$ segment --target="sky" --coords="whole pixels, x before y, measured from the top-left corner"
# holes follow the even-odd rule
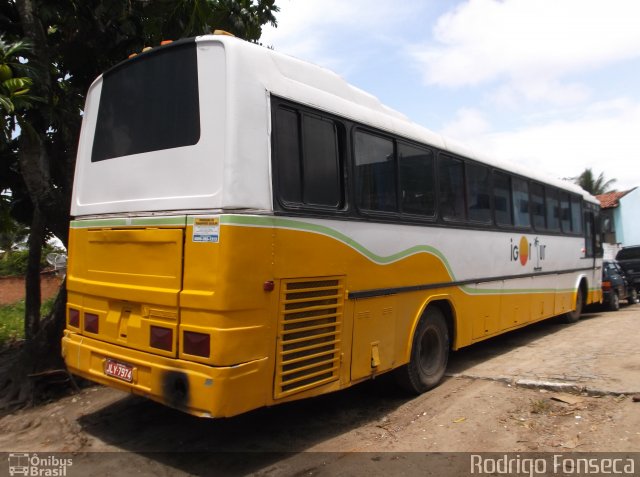
[[[264,26],[261,42],[283,53],[327,67],[418,124],[453,139],[491,157],[518,163],[558,178],[575,177],[587,168],[617,180],[613,188],[624,191],[640,184],[640,0],[278,0],[277,27]]]

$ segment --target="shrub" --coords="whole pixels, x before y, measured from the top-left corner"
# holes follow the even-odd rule
[[[28,250],[19,250],[6,253],[0,259],[0,276],[22,276],[26,273],[28,258]],[[53,252],[66,253],[62,250],[49,244],[47,244],[43,247],[40,267],[41,271],[51,266],[46,262],[46,255]]]

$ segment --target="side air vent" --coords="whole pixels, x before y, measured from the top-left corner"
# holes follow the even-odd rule
[[[276,366],[275,398],[279,398],[337,380],[340,363],[340,340],[342,324],[344,293],[342,279],[335,277],[324,277],[311,279],[284,280],[281,287],[280,306],[278,325],[278,344]]]

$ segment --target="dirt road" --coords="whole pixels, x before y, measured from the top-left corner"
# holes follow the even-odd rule
[[[445,455],[439,463],[421,461],[425,452],[551,452],[565,454],[580,451],[640,452],[640,402],[633,402],[632,395],[640,392],[640,304],[614,312],[591,313],[572,326],[545,322],[473,346],[452,355],[447,378],[437,389],[413,399],[402,394],[385,378],[330,395],[252,412],[232,419],[212,420],[198,419],[155,403],[98,386],[41,407],[21,411],[0,419],[0,450],[7,452],[74,452],[74,467],[66,475],[80,475],[89,469],[93,475],[366,475],[402,469],[409,475],[450,475],[452,460]]]

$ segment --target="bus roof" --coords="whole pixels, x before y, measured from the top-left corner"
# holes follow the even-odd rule
[[[495,159],[467,148],[411,121],[404,115],[384,105],[374,96],[350,84],[337,74],[325,68],[234,37],[218,35],[207,35],[179,41],[152,49],[120,63],[97,78],[88,91],[78,149],[71,212],[73,216],[119,213],[168,213],[173,210],[228,210],[233,209],[272,210],[273,193],[269,179],[271,173],[270,148],[271,126],[270,97],[275,96],[318,109],[393,135],[428,145],[578,194],[591,203],[598,204],[596,199],[573,183],[550,177],[517,164]],[[172,103],[172,112],[165,111],[153,95]],[[100,112],[103,99],[106,105],[103,120]],[[186,93],[187,102],[179,98]]]
[[[238,78],[256,75],[263,81],[268,92],[295,101],[402,136],[409,139],[428,144],[459,155],[545,183],[550,184],[580,195],[587,201],[598,204],[597,199],[572,182],[554,177],[549,174],[541,173],[514,162],[498,159],[474,150],[453,139],[445,137],[411,121],[407,116],[383,104],[377,97],[350,84],[335,72],[321,66],[248,42],[230,36],[205,35],[196,38],[196,42],[222,42],[227,50],[232,50],[238,58],[251,59],[239,62],[240,67],[236,72]],[[269,57],[269,62],[256,61],[258,56]],[[260,68],[256,68],[256,64],[260,64]]]

